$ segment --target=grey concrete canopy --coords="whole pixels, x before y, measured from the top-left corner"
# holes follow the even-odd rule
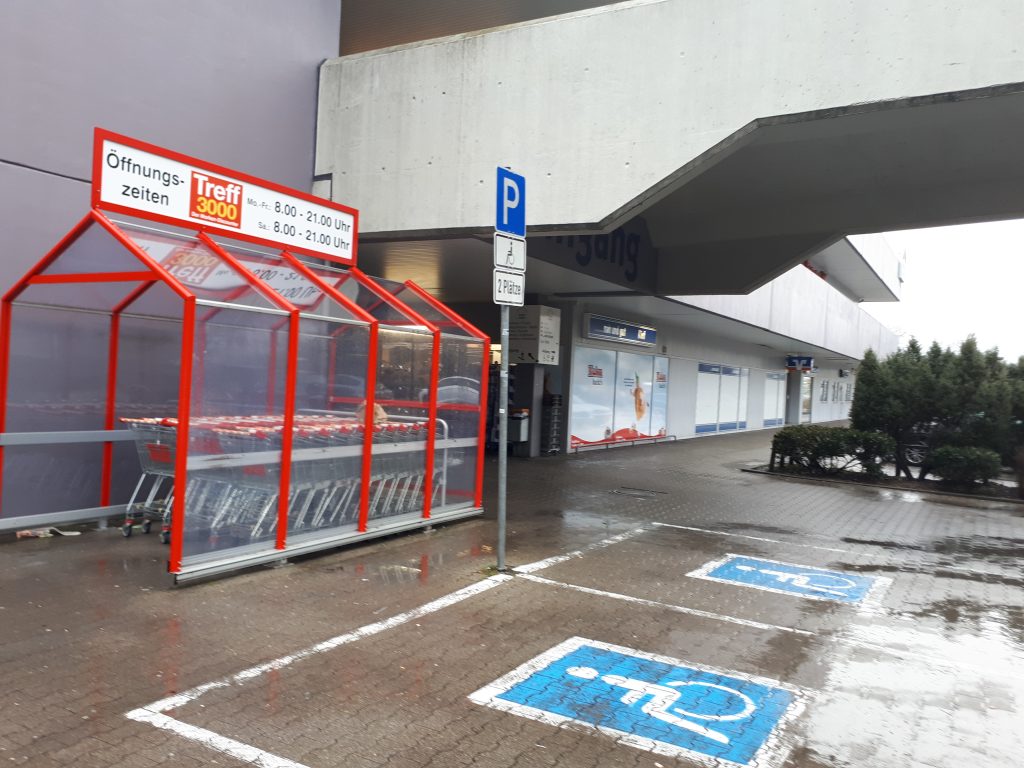
[[[405,240],[488,234],[493,226],[494,167],[504,165],[527,176],[529,234],[604,233],[642,215],[659,258],[655,294],[747,293],[848,234],[1024,216],[1024,154],[1017,139],[1024,124],[1024,53],[1016,32],[1024,26],[1024,4],[1014,0],[939,6],[919,0],[815,3],[804,1],[635,0],[482,32],[449,37],[330,60],[322,67],[316,173],[332,180],[332,197],[362,209],[361,234],[367,240]]]

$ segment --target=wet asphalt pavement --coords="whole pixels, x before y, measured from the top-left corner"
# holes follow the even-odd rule
[[[739,471],[767,459],[769,432],[510,463],[509,564],[520,568],[513,576],[494,578],[494,515],[191,586],[170,589],[164,570],[165,550],[154,536],[123,539],[115,528],[65,539],[0,540],[0,764],[35,766],[385,766],[681,766],[696,765],[822,768],[846,766],[1013,767],[1024,764],[1024,506],[784,480]]]

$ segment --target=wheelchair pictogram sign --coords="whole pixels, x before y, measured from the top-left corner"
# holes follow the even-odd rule
[[[687,575],[693,577],[726,583],[730,583],[818,600],[830,600],[848,603],[860,603],[870,596],[876,596],[892,581],[886,578],[871,577],[809,566],[730,554],[726,558],[708,563]]]
[[[758,765],[768,765],[784,759],[776,734],[780,726],[797,715],[803,703],[799,691],[771,680],[718,671],[690,663],[581,638],[572,638],[470,696],[475,702],[554,725],[583,725],[613,735],[621,742],[669,756],[745,766],[756,760]]]

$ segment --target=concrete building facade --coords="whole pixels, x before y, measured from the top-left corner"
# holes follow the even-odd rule
[[[0,124],[0,221],[6,242],[0,281],[7,288],[88,210],[92,127],[97,125],[345,203],[360,210],[360,266],[370,274],[414,280],[497,337],[497,309],[489,302],[495,167],[508,167],[529,179],[527,304],[552,307],[560,313],[559,363],[517,365],[517,404],[532,411],[529,453],[541,453],[545,395],[563,398],[562,451],[587,417],[573,400],[588,353],[615,355],[614,384],[652,435],[684,437],[846,417],[858,361],[869,346],[883,356],[896,348],[896,338],[858,307],[864,301],[898,301],[903,263],[878,238],[852,236],[914,226],[1024,216],[1024,159],[1015,137],[1024,120],[1024,54],[1015,41],[1024,8],[1008,0],[939,8],[919,0],[832,3],[671,0],[512,2],[314,0],[298,4],[246,0],[163,7],[116,0],[91,3],[14,1],[0,9],[0,107],[9,118]],[[639,347],[591,336],[583,323],[594,316],[656,330],[657,343]],[[785,372],[790,355],[813,357],[817,371]],[[83,354],[46,339],[55,356]],[[605,431],[619,430],[614,398]]]

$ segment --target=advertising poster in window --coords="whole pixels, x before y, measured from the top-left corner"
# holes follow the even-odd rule
[[[616,352],[578,346],[573,357],[572,386],[570,410],[571,430],[570,447],[574,448],[611,441],[613,436],[616,370]]]
[[[653,378],[653,356],[619,351],[617,363],[614,429],[613,436],[618,440],[632,440],[651,436],[651,401]]]
[[[653,389],[651,395],[651,418],[650,429],[652,434],[656,436],[663,436],[667,435],[668,387],[669,358],[657,356],[654,359],[654,370]]]

